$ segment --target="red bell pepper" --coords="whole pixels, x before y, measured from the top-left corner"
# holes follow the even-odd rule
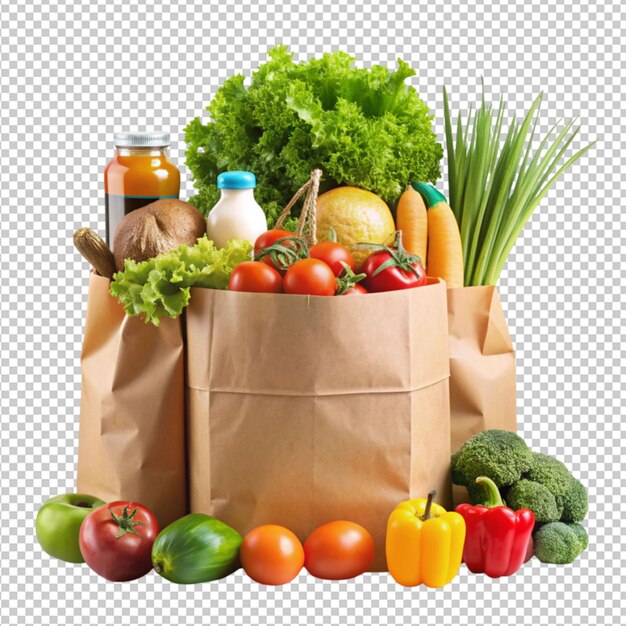
[[[466,539],[463,552],[463,559],[469,570],[475,573],[484,573],[493,578],[512,575],[517,572],[524,562],[527,549],[535,521],[534,513],[526,508],[515,511],[505,506],[495,483],[487,477],[478,477],[476,483],[482,485],[488,496],[487,503],[483,505],[460,504],[455,510],[464,518],[466,525]]]

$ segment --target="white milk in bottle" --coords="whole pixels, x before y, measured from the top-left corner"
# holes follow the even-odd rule
[[[207,234],[209,239],[213,240],[217,248],[224,248],[229,240],[233,238],[247,240],[253,245],[258,236],[267,230],[267,221],[263,211],[254,198],[254,189],[256,185],[256,178],[252,172],[242,171],[231,171],[221,173],[217,179],[217,186],[221,191],[221,198],[209,213],[207,220]]]

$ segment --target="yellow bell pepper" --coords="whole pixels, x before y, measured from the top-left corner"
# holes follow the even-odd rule
[[[430,587],[441,587],[449,583],[457,574],[462,558],[466,530],[464,518],[456,512],[448,512],[441,506],[433,502],[436,492],[429,493],[428,499],[413,499],[400,503],[390,515],[387,526],[386,543],[386,553],[388,569],[395,581],[404,586],[411,587],[422,583]]]

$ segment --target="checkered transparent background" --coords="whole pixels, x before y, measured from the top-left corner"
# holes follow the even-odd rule
[[[619,624],[623,601],[624,505],[623,348],[622,278],[624,213],[621,193],[626,108],[622,105],[624,9],[618,0],[561,3],[554,0],[479,2],[474,9],[457,0],[422,2],[399,1],[383,6],[334,0],[269,2],[247,7],[232,0],[174,0],[161,4],[116,0],[0,1],[0,247],[1,468],[0,625],[287,623],[352,624]],[[510,112],[521,114],[541,88],[545,91],[541,131],[563,117],[579,116],[583,124],[576,146],[596,139],[598,145],[556,185],[526,228],[500,280],[500,290],[517,351],[519,431],[535,449],[559,456],[589,485],[591,511],[587,522],[591,548],[571,566],[545,566],[534,560],[513,578],[496,581],[462,571],[453,584],[441,590],[401,589],[386,575],[366,575],[352,582],[324,583],[303,575],[291,585],[276,589],[257,586],[239,572],[224,582],[179,588],[153,575],[128,584],[108,584],[86,568],[54,561],[41,552],[34,537],[34,512],[47,497],[74,488],[80,383],[79,355],[86,295],[87,267],[71,246],[71,233],[85,224],[104,232],[102,176],[114,131],[147,127],[172,131],[172,154],[183,170],[183,197],[191,193],[191,182],[185,178],[182,127],[202,110],[219,83],[233,71],[248,72],[264,59],[266,48],[281,41],[302,57],[338,48],[352,52],[360,63],[392,64],[401,56],[419,70],[412,82],[436,113],[437,132],[442,133],[442,85],[449,87],[455,109],[476,102],[481,75],[492,98],[505,93]]]

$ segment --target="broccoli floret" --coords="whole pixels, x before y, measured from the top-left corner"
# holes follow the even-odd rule
[[[525,473],[525,477],[546,486],[554,496],[560,512],[561,521],[582,521],[586,515],[588,506],[587,494],[583,485],[575,479],[563,463],[549,456],[539,453],[535,453],[529,470]]]
[[[550,522],[540,527],[533,535],[535,556],[544,563],[567,564],[572,562],[587,548],[588,538],[586,531],[579,523]]]
[[[532,454],[523,439],[514,433],[503,430],[492,429],[480,432],[469,438],[457,452],[452,455],[452,477],[454,483],[468,487],[474,486],[477,477],[484,476],[491,478],[498,487],[504,487],[512,484],[521,478],[522,473],[529,470],[532,460]]]
[[[581,546],[581,553],[588,548],[589,538],[586,530],[581,524],[574,522],[565,524],[577,535]]]
[[[550,522],[559,520],[561,516],[554,497],[550,491],[544,486],[539,483],[525,479],[521,479],[512,486],[506,493],[506,501],[509,507],[515,510],[527,508],[533,511],[537,522]]]
[[[588,497],[585,487],[577,480],[574,477],[570,489],[563,495],[563,508],[561,520],[569,522],[578,522],[585,519],[588,509]]]

